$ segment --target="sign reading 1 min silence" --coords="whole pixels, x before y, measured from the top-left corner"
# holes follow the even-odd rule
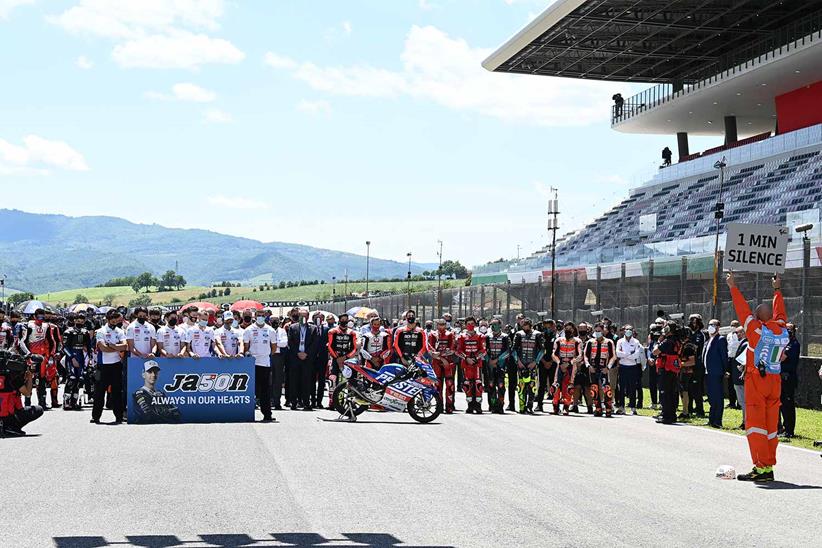
[[[770,273],[782,273],[785,269],[788,239],[788,228],[779,226],[759,224],[728,223],[725,256],[725,267],[730,270]]]

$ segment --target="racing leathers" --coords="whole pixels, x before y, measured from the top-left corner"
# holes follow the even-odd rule
[[[373,328],[370,328],[362,334],[360,352],[363,365],[373,370],[378,371],[388,360],[392,351],[390,333],[380,326],[375,332]]]
[[[510,337],[500,331],[486,336],[485,344],[486,352],[485,381],[490,412],[504,414],[505,392],[505,382],[508,362],[511,350]]]
[[[73,326],[65,330],[63,334],[63,349],[67,374],[63,402],[64,410],[81,409],[79,398],[79,390],[84,378],[85,367],[93,353],[93,345],[91,333],[83,327]]]
[[[615,350],[613,340],[603,336],[589,339],[585,345],[584,354],[585,365],[589,367],[590,380],[589,393],[591,398],[595,416],[601,416],[604,407],[606,417],[610,417],[612,413],[612,390],[608,376],[608,370],[615,360]]]
[[[455,366],[454,359],[456,348],[454,331],[439,328],[428,335],[428,341],[429,352],[432,358],[432,367],[438,379],[438,389],[444,400],[445,414],[453,413],[455,406]]]
[[[425,331],[418,327],[413,327],[407,325],[394,331],[394,349],[403,364],[407,366],[414,365],[417,360],[422,361],[423,356],[428,350]]]
[[[466,395],[467,405],[466,413],[482,414],[481,406],[483,387],[481,376],[481,368],[485,354],[485,336],[472,329],[468,329],[458,337],[457,342],[456,355],[460,357],[464,380],[463,385],[463,391]]]
[[[167,402],[167,396],[162,390],[158,390],[143,386],[133,394],[136,413],[136,422],[144,424],[170,423],[179,422],[181,416],[178,408],[174,405]]]
[[[328,349],[331,360],[331,373],[329,376],[330,387],[329,392],[329,408],[335,408],[333,400],[333,393],[340,377],[341,366],[344,361],[355,356],[358,350],[356,333],[351,329],[346,326],[339,326],[330,330],[328,334]]]
[[[532,329],[527,330],[522,329],[515,334],[512,352],[514,360],[517,366],[518,378],[519,413],[533,413],[534,393],[534,386],[537,379],[537,364],[541,361],[544,352],[543,334]]]
[[[555,372],[552,389],[553,396],[552,401],[554,414],[559,414],[561,402],[563,406],[563,414],[568,416],[572,403],[572,386],[581,352],[581,341],[577,338],[563,335],[556,340],[553,347],[553,354],[552,359],[557,366]]]
[[[58,371],[53,359],[59,344],[51,324],[36,320],[30,320],[22,332],[22,337],[19,342],[20,349],[24,355],[35,354],[43,356],[43,360],[35,374],[36,391],[38,396],[38,404],[46,410],[46,388],[50,387],[51,391],[52,408],[61,406],[57,403]],[[26,405],[30,404],[29,398],[27,398]]]
[[[7,350],[12,346],[14,339],[13,331],[10,325],[4,322],[0,322],[0,350]]]

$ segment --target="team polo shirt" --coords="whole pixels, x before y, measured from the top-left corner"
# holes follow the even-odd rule
[[[189,329],[186,334],[186,341],[189,345],[190,351],[200,357],[211,357],[211,345],[214,339],[214,332],[212,328],[208,327],[202,329],[198,327],[194,327]]]
[[[163,345],[164,350],[171,355],[179,355],[186,340],[186,333],[184,329],[179,326],[172,327],[167,325],[160,328],[156,334],[156,340]]]
[[[135,321],[129,324],[125,332],[126,339],[133,341],[134,349],[141,353],[146,355],[151,353],[153,349],[152,340],[156,338],[156,332],[154,327],[149,323],[141,324]]]
[[[112,328],[107,324],[106,324],[95,332],[96,341],[103,342],[108,345],[115,345],[125,343],[126,340],[124,331],[119,328]],[[101,352],[102,356],[102,365],[121,363],[121,353],[116,351],[114,352]]]
[[[271,345],[273,341],[276,341],[276,332],[271,326],[267,325],[259,326],[255,324],[245,329],[243,333],[243,340],[246,346],[246,351],[255,357],[255,366],[270,367]]]
[[[231,356],[237,355],[239,351],[240,342],[243,336],[243,330],[236,328],[227,328],[224,326],[219,328],[214,332],[215,338],[219,339],[226,353]]]

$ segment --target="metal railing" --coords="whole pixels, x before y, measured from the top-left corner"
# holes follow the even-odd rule
[[[822,10],[774,31],[767,37],[726,54],[707,66],[701,67],[699,73],[688,75],[682,80],[686,82],[680,90],[674,91],[672,83],[660,84],[645,90],[625,100],[622,105],[616,104],[611,106],[611,124],[614,126],[648,110],[666,103],[694,91],[711,86],[724,79],[749,70],[794,50],[802,48],[822,39]]]

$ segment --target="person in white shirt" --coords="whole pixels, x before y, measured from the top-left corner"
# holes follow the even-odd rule
[[[238,358],[242,357],[242,345],[243,331],[238,328],[234,327],[234,317],[231,311],[227,311],[223,313],[223,325],[214,331],[215,350],[218,357],[225,358]]]
[[[184,357],[185,353],[186,331],[178,325],[178,317],[176,311],[171,311],[166,314],[166,324],[159,329],[156,334],[156,353],[158,357],[173,358],[179,358]]]
[[[180,326],[183,330],[187,331],[192,328],[196,326],[199,318],[199,310],[197,306],[193,306],[185,309],[182,314],[183,320]]]
[[[255,322],[243,331],[243,348],[246,355],[254,357],[255,363],[255,386],[256,394],[263,416],[263,422],[270,422],[274,420],[271,415],[271,355],[276,352],[277,344],[276,340],[277,334],[272,327],[266,324],[265,317],[261,315],[256,317]]]
[[[280,320],[277,316],[272,316],[269,321],[272,328],[276,333],[276,347],[271,355],[271,365],[272,369],[271,373],[273,388],[273,406],[275,410],[282,410],[281,400],[286,376],[285,363],[285,350],[288,345],[288,339],[286,330],[280,324]]]
[[[124,331],[117,326],[122,319],[122,315],[115,308],[106,312],[106,324],[95,332],[96,350],[101,353],[101,359],[98,365],[98,375],[95,383],[93,408],[91,422],[99,425],[104,405],[106,391],[111,388],[111,402],[116,424],[122,423],[124,410],[122,398],[123,394],[123,372],[122,353],[128,349]]]
[[[147,322],[148,316],[148,311],[146,307],[140,306],[135,309],[136,321],[129,324],[125,331],[126,339],[130,355],[140,358],[151,359],[155,357],[154,351],[156,336],[155,328],[151,324]]]
[[[627,394],[632,414],[637,416],[636,405],[638,390],[641,390],[641,376],[644,369],[643,358],[644,348],[634,335],[633,326],[627,324],[624,328],[624,336],[617,341],[616,348],[616,355],[619,362],[619,383],[622,388],[617,414],[624,414],[625,395]]]
[[[188,329],[186,333],[186,350],[189,355],[196,359],[210,357],[212,356],[212,348],[214,344],[214,330],[208,326],[208,321],[205,316],[200,318],[198,314],[196,326]]]
[[[728,370],[732,372],[737,363],[735,360],[736,352],[739,347],[741,340],[737,335],[737,330],[740,325],[739,321],[735,319],[730,322],[730,332],[725,336],[727,344],[728,356]],[[733,379],[733,374],[727,378],[728,401],[729,400],[728,408],[739,409],[740,407],[734,386]]]

